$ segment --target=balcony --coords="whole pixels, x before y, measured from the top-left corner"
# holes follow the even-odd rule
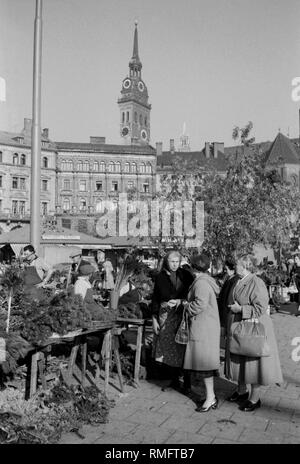
[[[31,217],[29,213],[16,213],[4,211],[0,211],[0,220],[4,221],[2,220],[9,221],[7,220],[14,221],[30,221],[30,219]]]

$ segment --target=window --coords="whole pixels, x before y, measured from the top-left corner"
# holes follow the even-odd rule
[[[79,203],[79,207],[80,211],[84,211],[86,208],[86,200],[82,198],[81,198]]]
[[[96,212],[102,212],[103,210],[103,204],[101,200],[98,200],[96,204]]]
[[[114,170],[114,163],[112,162],[110,162],[108,166],[108,170],[109,172],[113,172]]]
[[[19,180],[20,182],[19,187],[21,190],[25,190],[26,189],[25,178],[20,178]]]
[[[2,180],[3,178],[4,177],[0,176],[0,188],[2,188],[3,184]]]
[[[42,214],[43,216],[47,215],[48,203],[46,202],[42,202]]]
[[[152,173],[152,167],[150,163],[148,163],[146,167],[146,172],[148,173]]]
[[[62,218],[62,228],[71,229],[71,219]]]
[[[134,122],[137,123],[138,121],[138,116],[136,111],[134,114]]]
[[[79,183],[79,190],[82,191],[86,191],[86,182],[85,180],[81,180]]]
[[[65,161],[64,160],[61,164],[61,170],[64,171],[69,171],[73,170],[73,162],[69,160]]]
[[[13,177],[12,180],[12,189],[17,189],[18,187],[18,177]]]
[[[0,162],[2,163],[3,162],[2,157],[3,154],[1,150],[0,153]]]
[[[125,114],[126,113],[122,112],[122,123],[126,122],[125,121]]]
[[[134,188],[134,182],[132,181],[128,181],[127,185],[128,187],[128,189],[130,189]]]
[[[130,171],[130,163],[126,162],[124,167],[124,171],[127,173],[131,172]]]
[[[43,157],[43,168],[48,168],[48,158],[47,157]]]
[[[119,162],[118,161],[115,165],[115,172],[121,172],[121,163]]]
[[[96,191],[101,191],[102,193],[103,189],[103,185],[102,182],[98,181],[96,183]]]
[[[63,185],[63,189],[66,190],[71,190],[71,184],[70,179],[64,179]]]
[[[147,183],[143,184],[143,193],[149,193],[149,185],[150,184]]]
[[[131,165],[131,172],[136,173],[137,169],[137,166],[135,162],[134,161]]]
[[[100,172],[105,172],[105,164],[102,160],[102,162],[100,162],[100,170],[99,168]]]
[[[81,161],[79,161],[77,165],[77,167],[78,171],[82,171],[83,169],[83,162]]]
[[[16,152],[13,156],[13,164],[15,165],[19,164],[19,156]]]
[[[48,191],[48,181],[46,180],[42,180],[42,191]]]
[[[87,161],[86,160],[83,164],[83,170],[85,171],[89,171],[89,162]]]
[[[146,171],[146,167],[144,163],[143,162],[140,166],[140,171],[141,173],[145,173]]]
[[[25,201],[19,201],[19,214],[24,215],[25,215]]]
[[[21,154],[20,160],[20,164],[22,165],[26,165],[26,156],[25,154]]]
[[[126,121],[129,122],[129,111],[127,111],[126,114]]]
[[[99,166],[98,162],[94,162],[93,165],[93,169],[94,171],[98,171],[99,170]]]
[[[140,113],[139,118],[139,122],[141,126],[142,124],[142,116]]]
[[[144,125],[147,126],[147,118],[145,115],[144,121]]]
[[[69,211],[70,209],[70,199],[68,198],[64,198],[63,201],[63,210],[65,211]]]
[[[118,182],[117,181],[113,181],[112,184],[112,191],[118,191]]]
[[[12,214],[18,214],[18,201],[16,200],[12,200]]]

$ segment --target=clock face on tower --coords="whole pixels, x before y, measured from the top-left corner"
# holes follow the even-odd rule
[[[129,89],[131,85],[131,80],[128,78],[124,80],[123,84],[123,88],[125,89]]]
[[[138,86],[139,91],[142,92],[144,91],[144,85],[142,81],[139,81]]]
[[[144,129],[142,129],[141,132],[141,136],[143,140],[146,140],[147,138],[147,131]]]
[[[123,137],[127,136],[129,132],[129,131],[128,127],[123,127],[122,132],[121,133]]]

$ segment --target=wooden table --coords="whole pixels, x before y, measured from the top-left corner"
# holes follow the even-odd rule
[[[84,387],[86,378],[87,344],[87,336],[104,334],[101,353],[104,360],[104,368],[105,372],[104,379],[104,393],[106,394],[108,389],[109,381],[110,360],[113,352],[115,357],[120,385],[120,388],[123,393],[124,388],[119,354],[118,333],[114,323],[104,323],[89,329],[84,329],[76,331],[72,336],[68,334],[54,338],[50,338],[41,346],[33,348],[29,353],[27,375],[26,381],[25,398],[28,399],[36,392],[38,375],[39,375],[41,380],[43,389],[46,389],[46,380],[44,371],[45,363],[45,352],[51,350],[52,345],[60,343],[71,343],[73,344],[68,364],[67,374],[63,378],[67,384],[71,383],[77,356],[79,349],[81,350],[81,383]],[[100,374],[100,366],[97,362],[95,379],[95,383],[99,380]]]
[[[127,330],[130,325],[137,327],[137,332],[136,349],[134,369],[134,381],[137,386],[139,386],[139,374],[140,370],[141,352],[145,337],[145,330],[147,319],[135,319],[125,318],[119,317],[121,318],[117,318],[117,323],[120,327],[125,326]]]

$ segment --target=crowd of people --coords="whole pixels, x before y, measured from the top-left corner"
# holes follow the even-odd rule
[[[263,280],[253,272],[253,261],[250,255],[239,256],[236,260],[229,259],[223,264],[227,276],[221,288],[210,274],[211,259],[204,253],[192,256],[190,269],[182,269],[180,265],[182,257],[179,252],[173,250],[166,255],[162,269],[156,278],[153,297],[153,329],[154,333],[153,354],[156,361],[170,366],[174,373],[170,387],[179,387],[179,374],[184,374],[184,391],[190,390],[191,373],[195,373],[202,378],[205,386],[206,397],[196,410],[202,413],[218,407],[218,399],[215,393],[214,378],[220,375],[220,335],[222,330],[226,340],[224,373],[226,378],[237,383],[237,389],[227,400],[231,402],[237,402],[241,410],[247,412],[260,407],[260,385],[281,384],[282,375],[277,345],[269,309],[269,296],[266,285]],[[263,324],[264,335],[268,348],[268,353],[260,356],[247,356],[231,352],[232,328],[234,324],[243,321]],[[187,337],[181,341],[178,333],[182,327],[187,327]]]
[[[282,375],[276,339],[270,314],[268,283],[266,276],[255,272],[252,255],[242,255],[235,258],[228,258],[223,264],[224,275],[221,280],[211,276],[211,258],[205,253],[192,255],[189,265],[184,261],[182,256],[177,250],[171,250],[164,257],[162,266],[155,279],[151,305],[153,335],[152,356],[158,364],[167,366],[171,374],[171,383],[167,388],[181,389],[184,393],[190,393],[192,373],[203,380],[206,394],[204,399],[197,407],[196,411],[203,413],[218,407],[218,399],[215,392],[215,378],[220,375],[220,339],[225,339],[225,351],[224,374],[225,378],[238,384],[235,391],[227,400],[238,403],[240,409],[245,412],[252,411],[261,406],[260,385],[281,384]],[[86,304],[95,305],[92,276],[96,272],[94,267],[79,251],[71,254],[72,262],[67,280],[74,286],[74,293],[81,295]],[[39,257],[32,246],[28,244],[23,251],[23,264],[25,268],[25,293],[37,294],[50,280],[54,270]],[[263,327],[263,336],[268,349],[267,353],[250,355],[233,350],[233,327],[243,322],[243,330],[249,331],[249,327]],[[108,292],[114,287],[114,270],[111,262],[104,258],[99,269],[102,288]],[[290,276],[300,292],[300,253],[294,256],[294,265],[290,271]],[[129,284],[120,297],[125,298],[133,290]],[[183,387],[179,380],[183,376]],[[245,322],[253,324],[245,326]]]

